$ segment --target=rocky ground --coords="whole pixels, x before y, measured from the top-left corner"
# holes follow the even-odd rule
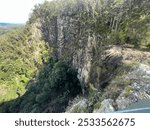
[[[140,101],[144,99],[150,99],[150,52],[148,52],[137,50],[133,48],[114,46],[109,49],[106,52],[108,55],[122,57],[122,62],[118,67],[116,71],[117,74],[115,76],[108,84],[103,91],[99,95],[97,99],[93,104],[92,102],[94,101],[89,101],[89,99],[85,98],[78,98],[78,100],[76,100],[68,107],[66,112],[89,112],[89,109],[92,105],[92,111],[90,109],[90,112],[99,112],[97,113],[108,112],[112,112],[126,108],[132,104],[136,102]],[[98,93],[94,95],[98,95]]]

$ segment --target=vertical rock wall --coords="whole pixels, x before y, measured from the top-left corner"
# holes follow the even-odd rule
[[[47,41],[49,41],[50,47],[51,45],[54,49],[54,56],[58,58],[59,59],[63,59],[68,63],[74,67],[78,72],[78,77],[83,85],[84,86],[86,86],[88,83],[90,74],[92,57],[93,56],[92,51],[93,49],[96,45],[96,37],[93,31],[92,34],[90,28],[87,27],[87,25],[81,25],[80,21],[77,16],[60,16],[54,21],[52,22],[55,22],[55,27],[50,25],[49,28],[50,33],[48,38]]]

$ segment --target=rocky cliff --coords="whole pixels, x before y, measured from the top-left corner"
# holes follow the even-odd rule
[[[20,59],[20,48],[23,48],[22,55],[26,52],[27,57],[24,57],[20,71],[16,73],[22,76],[27,76],[26,73],[31,69],[29,68],[24,70],[24,62],[29,58],[32,64],[36,67],[36,71],[32,72],[32,77],[25,81],[23,80],[17,80],[17,82],[24,82],[26,86],[22,95],[18,94],[18,91],[14,94],[19,97],[11,101],[2,102],[0,105],[0,112],[81,112],[113,112],[127,107],[131,104],[140,100],[146,99],[150,99],[150,51],[149,53],[150,45],[150,4],[149,0],[84,0],[59,0],[50,2],[46,1],[42,4],[36,5],[26,26],[27,30],[21,33],[19,32],[13,36],[17,45],[19,45],[19,49],[15,52]],[[9,75],[10,72],[6,65],[7,72],[2,65],[3,73]],[[25,34],[24,39],[20,38],[19,43],[16,37]],[[13,40],[8,35],[9,45],[13,44]],[[12,63],[16,63],[16,59],[12,59]],[[2,52],[6,55],[6,50]]]
[[[121,62],[117,62],[118,65],[114,72],[111,72],[113,78],[110,79],[108,83],[102,91],[96,92],[95,93],[94,97],[89,99],[85,98],[78,98],[68,107],[67,112],[84,112],[79,109],[85,110],[86,113],[88,109],[92,111],[90,112],[112,112],[126,108],[132,104],[139,101],[146,99],[150,99],[150,85],[149,80],[150,76],[149,74],[150,68],[150,64],[149,62],[150,58],[150,54],[149,52],[145,52],[133,49],[134,48],[124,48],[116,46],[115,46],[110,49],[106,50],[106,53],[110,56],[111,54],[111,58],[107,61],[107,66],[109,62],[109,61],[113,61],[113,57],[122,57],[122,58]],[[83,104],[87,104],[83,106]]]
[[[31,23],[40,23],[39,30],[40,30],[44,40],[48,42],[49,46],[53,49],[53,57],[56,59],[63,59],[68,64],[77,70],[79,79],[82,86],[82,92],[85,97],[78,97],[74,102],[70,104],[71,108],[69,106],[66,111],[73,112],[74,111],[79,112],[80,106],[87,112],[109,112],[109,110],[105,110],[105,107],[111,111],[125,108],[132,103],[144,98],[149,98],[149,66],[150,56],[149,52],[143,52],[133,48],[145,45],[143,46],[149,47],[149,25],[147,24],[150,18],[148,13],[149,11],[146,0],[140,3],[137,1],[123,1],[112,0],[108,1],[100,0],[73,0],[75,1],[68,0],[67,2],[61,1],[57,2],[45,3],[35,9],[30,20]],[[119,44],[116,46],[112,46],[112,44]],[[142,25],[141,29],[137,28]],[[138,11],[139,15],[135,15]],[[144,13],[140,10],[146,11]],[[72,108],[75,107],[75,110]]]
[[[95,8],[93,7],[97,5],[93,5],[92,6],[91,1],[83,1],[79,2],[80,1],[75,1],[76,3],[70,3],[72,5],[69,5],[69,1],[68,1],[66,5],[65,4],[60,13],[55,16],[52,16],[52,18],[48,18],[50,19],[48,23],[46,23],[45,18],[41,17],[39,21],[36,20],[35,24],[32,25],[34,25],[38,23],[36,22],[41,22],[42,23],[40,27],[36,28],[40,28],[41,32],[43,35],[43,37],[49,44],[53,49],[53,57],[57,59],[62,59],[66,61],[67,63],[72,65],[78,72],[78,77],[83,87],[83,93],[85,92],[84,87],[86,87],[89,85],[90,75],[92,65],[93,51],[97,46],[98,40],[97,36],[89,23],[86,23],[86,18],[93,17],[90,8]],[[68,10],[67,11],[68,8],[72,8]],[[51,17],[51,16],[47,16],[47,17]],[[78,6],[77,3],[79,4]]]

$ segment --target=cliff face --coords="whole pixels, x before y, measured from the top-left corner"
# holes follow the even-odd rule
[[[84,3],[81,2],[79,6],[75,5],[71,5],[71,9],[67,13],[65,9],[69,7],[64,8],[62,11],[58,16],[52,18],[49,23],[41,22],[42,24],[40,28],[41,31],[43,35],[43,37],[49,44],[53,49],[53,57],[57,59],[62,59],[64,60],[74,68],[78,71],[78,78],[79,78],[81,82],[83,87],[87,86],[89,82],[91,69],[92,66],[93,50],[96,49],[98,40],[97,36],[94,30],[90,27],[91,25],[86,23],[86,18],[92,17],[91,13],[86,12],[85,10]],[[88,0],[87,4],[89,7],[86,8],[93,7],[88,4],[90,4]],[[79,7],[76,10],[75,6]],[[68,4],[65,6],[69,6]],[[83,12],[85,11],[85,14]],[[40,20],[43,21],[43,19]]]
[[[84,95],[86,89],[89,95],[88,99],[83,99],[84,104],[86,100],[86,102],[88,111],[92,112],[95,106],[100,106],[97,104],[105,99],[108,105],[111,100],[111,105],[116,107],[113,110],[121,109],[120,104],[117,102],[122,102],[119,96],[122,91],[130,91],[130,87],[128,88],[129,83],[123,80],[124,76],[122,77],[122,70],[124,75],[130,73],[133,68],[135,61],[139,64],[143,60],[136,56],[136,54],[142,55],[142,57],[145,57],[140,51],[138,54],[136,49],[135,51],[135,55],[133,50],[123,46],[122,44],[131,44],[131,46],[140,47],[144,42],[144,46],[149,47],[149,37],[148,39],[149,31],[148,32],[149,25],[145,24],[150,20],[149,13],[148,15],[149,10],[146,5],[146,0],[141,3],[136,2],[132,1],[120,1],[112,0],[108,1],[100,0],[79,0],[69,1],[69,0],[65,3],[64,1],[58,2],[45,3],[37,8],[33,14],[30,21],[38,22],[41,25],[38,28],[41,32],[43,39],[48,42],[49,46],[53,49],[53,55],[54,59],[62,59],[69,65],[76,69],[78,73],[78,78],[82,86],[82,91]],[[135,14],[140,12],[143,8],[145,12],[141,12],[141,14],[136,16]],[[149,57],[146,57],[144,61],[144,64],[148,62]],[[112,44],[117,44],[119,45],[113,48]],[[129,55],[125,54],[128,52],[123,50],[126,49],[129,51]],[[39,18],[34,19],[33,15]],[[140,31],[139,26],[142,26]],[[140,8],[138,11],[136,7]],[[130,55],[133,51],[132,57]],[[121,76],[117,76],[120,74],[121,72]],[[126,105],[127,107],[130,103]],[[115,86],[113,89],[113,85]]]
[[[5,85],[5,80],[12,81],[7,84],[15,84],[12,88],[13,93],[9,92],[15,97],[19,97],[11,101],[0,103],[0,112],[111,112],[126,108],[131,104],[140,100],[146,99],[150,99],[150,51],[149,53],[150,45],[150,4],[149,0],[65,0],[58,0],[50,2],[46,1],[42,4],[36,5],[26,26],[22,31],[13,32],[5,36],[0,37],[2,41],[1,57],[3,62],[0,65],[2,77],[0,79],[3,85],[1,89],[2,101],[4,97],[8,97],[3,88],[7,89],[7,85]],[[8,61],[12,63],[8,66]]]
[[[71,0],[65,1],[61,0],[63,1],[46,2],[35,9],[31,17],[30,22],[37,22],[41,24],[41,26],[37,28],[41,30],[44,40],[48,42],[53,49],[53,54],[54,58],[58,59],[62,59],[75,68],[78,72],[78,77],[80,80],[83,87],[94,86],[94,88],[98,89],[104,85],[105,83],[99,83],[103,80],[106,80],[102,77],[111,77],[110,73],[107,75],[103,74],[114,70],[118,63],[119,59],[113,64],[113,69],[111,64],[106,65],[107,60],[103,61],[107,57],[109,61],[109,56],[105,54],[104,50],[106,49],[108,44],[132,44],[136,46],[140,46],[141,44],[145,43],[145,47],[149,45],[148,32],[149,25],[144,23],[147,23],[149,20],[149,15],[147,14],[149,11],[146,0],[140,3],[132,1],[123,1],[112,0],[108,1],[102,0]],[[141,14],[136,16],[135,14],[141,12]],[[142,26],[141,30],[137,27]],[[140,8],[137,11],[136,7]],[[141,10],[145,11],[144,14]],[[146,42],[142,42],[145,40]]]
[[[63,58],[69,63],[71,63],[74,68],[77,69],[78,73],[78,77],[82,83],[87,84],[89,80],[90,76],[91,65],[92,57],[93,54],[92,53],[93,48],[96,46],[96,36],[92,33],[91,35],[88,31],[87,33],[86,27],[82,26],[79,25],[79,21],[74,17],[63,17],[57,19],[57,27],[58,31],[57,32],[57,55],[59,58]]]
[[[116,46],[112,46],[111,49],[106,50],[107,54],[111,57],[105,59],[107,63],[106,66],[108,66],[114,68],[114,64],[116,60],[117,59],[117,68],[110,72],[103,73],[105,74],[103,75],[108,75],[109,74],[111,78],[109,80],[109,77],[104,77],[107,78],[101,81],[108,81],[108,84],[100,91],[94,92],[93,98],[76,98],[67,109],[66,112],[84,112],[90,112],[102,113],[105,112],[115,112],[113,111],[124,109],[137,102],[145,100],[145,101],[149,101],[150,97],[150,85],[149,81],[150,75],[150,52],[145,52],[141,51],[131,48],[124,48]],[[122,57],[120,62],[118,62],[118,58],[113,58],[115,57]],[[144,99],[149,99],[147,100]]]

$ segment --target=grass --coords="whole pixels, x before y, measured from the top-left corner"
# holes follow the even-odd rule
[[[125,97],[127,97],[132,93],[132,89],[131,86],[127,86],[125,89],[125,94],[124,92]]]
[[[94,109],[99,109],[101,106],[101,102],[96,102],[98,103],[94,104]]]

